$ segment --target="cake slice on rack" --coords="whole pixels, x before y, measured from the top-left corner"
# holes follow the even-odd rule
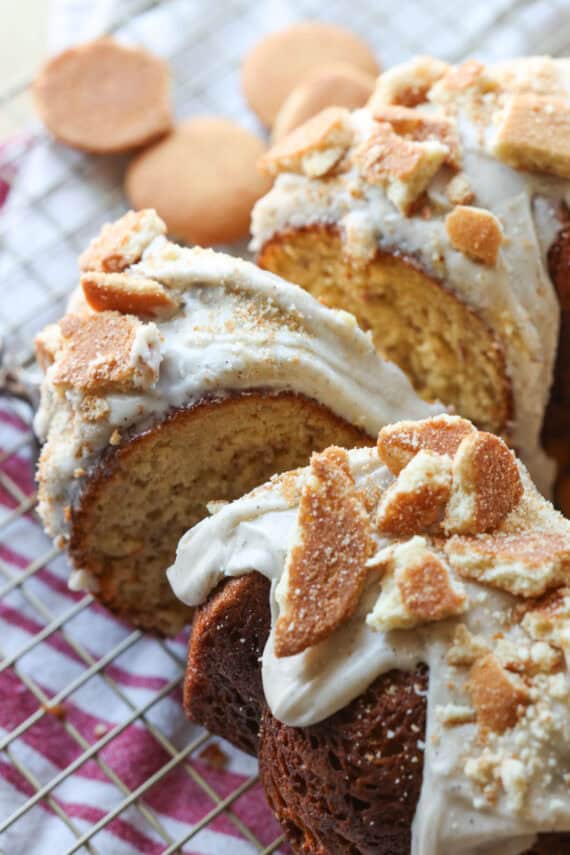
[[[570,851],[570,797],[567,780],[570,760],[570,524],[536,491],[526,469],[501,439],[456,416],[442,415],[425,420],[401,422],[381,429],[376,447],[347,450],[333,447],[312,455],[309,467],[275,477],[248,495],[216,511],[182,538],[169,578],[177,595],[188,605],[199,606],[190,639],[184,697],[188,717],[259,756],[262,784],[294,852],[308,855],[348,852],[358,855],[475,855],[482,852],[512,855]]]
[[[173,635],[189,620],[189,610],[173,596],[165,576],[181,534],[206,514],[209,503],[237,498],[276,473],[307,463],[311,453],[334,443],[346,447],[369,444],[380,427],[398,417],[420,418],[443,408],[421,401],[400,369],[380,358],[351,315],[326,308],[308,294],[251,264],[210,250],[182,248],[164,239],[165,226],[153,211],[140,211],[105,227],[81,258],[81,291],[73,297],[71,309],[59,323],[48,327],[37,339],[38,358],[45,371],[35,429],[45,442],[39,464],[39,513],[49,534],[68,549],[73,566],[72,586],[92,591],[102,603],[141,627]]]
[[[276,144],[261,160],[261,167],[276,179],[273,189],[256,204],[252,219],[253,245],[260,265],[300,285],[328,305],[352,311],[363,329],[370,330],[379,352],[399,365],[422,397],[439,399],[483,428],[507,437],[521,454],[541,489],[548,489],[553,470],[539,446],[545,408],[551,401],[547,432],[567,431],[570,412],[568,385],[568,217],[565,204],[570,192],[570,62],[543,57],[523,59],[488,67],[471,60],[455,67],[427,56],[382,73],[367,107],[353,112],[338,107],[325,110]],[[557,350],[561,353],[551,389]]]

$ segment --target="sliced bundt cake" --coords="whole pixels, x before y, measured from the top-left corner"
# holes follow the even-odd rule
[[[261,166],[276,179],[273,189],[257,203],[252,220],[253,242],[261,266],[303,286],[326,304],[351,310],[364,330],[370,330],[379,351],[402,368],[422,397],[440,399],[481,427],[510,438],[541,488],[546,489],[552,470],[540,449],[540,436],[555,366],[561,310],[563,331],[568,327],[568,229],[566,205],[570,188],[570,61],[531,57],[487,68],[474,60],[455,67],[424,56],[383,73],[366,108],[353,112],[338,108],[327,109],[280,142],[264,156]],[[558,361],[548,427],[567,431],[570,397],[565,357]],[[568,353],[564,334],[560,340],[560,354]]]
[[[311,855],[482,855],[570,852],[570,683],[568,652],[570,648],[570,524],[536,491],[525,468],[501,440],[462,419],[445,415],[418,422],[403,422],[381,429],[377,447],[347,451],[335,447],[313,455],[310,466],[281,476],[212,514],[182,538],[169,578],[177,595],[188,605],[200,605],[190,639],[184,703],[190,717],[249,750],[258,748],[262,779],[269,801],[295,852]]]
[[[81,292],[74,296],[69,314],[38,336],[38,356],[46,371],[35,429],[45,441],[39,465],[39,512],[49,534],[68,547],[74,569],[72,585],[92,591],[107,606],[142,627],[173,634],[188,620],[188,611],[173,595],[164,576],[181,534],[204,515],[209,501],[235,499],[275,473],[306,463],[312,451],[334,443],[346,446],[368,444],[381,425],[401,416],[420,417],[442,408],[422,402],[398,367],[382,361],[350,315],[325,308],[305,292],[248,263],[208,250],[182,248],[164,239],[164,225],[151,210],[131,214],[106,227],[81,258]]]

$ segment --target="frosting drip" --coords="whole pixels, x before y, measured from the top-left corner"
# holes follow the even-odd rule
[[[360,695],[379,675],[393,669],[411,670],[421,661],[429,666],[427,734],[417,736],[425,745],[423,785],[413,827],[413,855],[472,855],[525,852],[540,831],[570,830],[568,783],[570,776],[570,684],[566,668],[560,664],[538,674],[549,651],[528,634],[525,624],[512,619],[520,600],[506,591],[473,580],[463,582],[468,609],[459,616],[402,629],[376,631],[370,617],[382,591],[383,580],[372,573],[354,614],[323,641],[295,655],[278,658],[274,651],[275,626],[281,609],[275,592],[288,565],[299,519],[299,497],[310,476],[307,470],[278,477],[240,500],[224,506],[187,533],[179,543],[176,561],[167,574],[177,596],[190,605],[200,605],[221,580],[256,570],[271,580],[272,630],[263,654],[262,671],[265,699],[276,718],[292,726],[306,726],[325,719]],[[526,707],[503,733],[490,732],[481,740],[474,707],[473,670],[461,666],[493,649],[502,662],[517,662],[517,654],[537,662]],[[536,492],[523,466],[518,467],[524,490],[521,500],[498,527],[501,535],[536,529],[547,539],[553,531],[570,538],[569,526]],[[348,453],[350,470],[357,489],[366,495],[382,496],[395,483],[394,475],[379,461],[376,449],[359,449]],[[374,554],[368,563],[373,565],[393,540],[375,531]]]
[[[135,335],[130,357],[132,364],[148,356],[149,329],[153,331],[152,367],[157,379],[143,389],[136,387],[125,391],[67,388],[56,385],[58,360],[48,368],[43,382],[41,404],[35,420],[36,433],[47,442],[42,455],[39,511],[51,536],[68,536],[65,508],[102,452],[119,432],[142,432],[162,419],[174,408],[191,406],[205,398],[217,398],[239,390],[293,391],[316,400],[336,414],[373,435],[383,425],[404,415],[419,418],[442,410],[441,405],[428,405],[418,398],[404,374],[396,366],[381,359],[349,313],[328,310],[302,290],[246,262],[208,250],[184,249],[157,236],[148,246],[140,262],[123,271],[134,277],[146,277],[165,285],[181,302],[178,311],[170,319],[141,324]]]
[[[425,272],[454,292],[488,324],[505,350],[506,366],[513,392],[514,418],[509,428],[512,441],[542,492],[549,492],[554,474],[553,466],[540,447],[540,431],[551,384],[559,330],[559,305],[545,266],[546,251],[556,234],[556,211],[561,202],[570,202],[570,185],[567,180],[537,172],[515,170],[499,160],[493,152],[497,128],[490,96],[484,96],[479,111],[471,110],[466,96],[460,91],[446,103],[436,97],[415,109],[420,117],[452,116],[461,152],[461,177],[473,192],[473,204],[497,217],[504,237],[495,266],[480,265],[452,246],[444,223],[453,206],[445,191],[453,174],[446,165],[437,172],[427,187],[430,216],[404,215],[389,197],[389,191],[371,182],[353,156],[347,158],[339,174],[320,178],[286,171],[279,174],[271,191],[256,204],[252,220],[252,249],[258,251],[277,234],[321,223],[339,229],[346,251],[356,261],[369,258],[379,249],[415,259]],[[515,90],[544,83],[546,92],[557,91],[569,97],[567,62],[538,58],[485,69],[484,74]],[[369,106],[347,116],[353,134],[352,153],[374,133],[373,97]],[[378,83],[378,93],[387,85],[382,74]],[[415,73],[411,62],[408,77]]]

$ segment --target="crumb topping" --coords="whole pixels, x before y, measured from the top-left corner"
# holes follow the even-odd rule
[[[570,178],[570,106],[568,99],[551,95],[539,95],[531,93],[511,95],[503,112],[498,130],[494,151],[497,157],[516,168],[546,172],[566,179]]]
[[[278,593],[281,609],[275,628],[275,652],[278,657],[294,655],[325,638],[353,614],[365,584],[367,574],[366,563],[371,551],[370,520],[362,498],[356,489],[349,467],[347,451],[333,447],[320,454],[313,454],[308,477],[301,493],[298,518],[298,541],[290,551],[286,569]]]
[[[149,278],[121,273],[91,272],[82,274],[81,285],[88,304],[94,311],[117,311],[124,314],[133,314],[141,318],[156,318],[165,319],[172,316],[178,309],[179,304],[161,283]]]
[[[86,272],[98,272],[117,273],[139,261],[144,251],[154,238],[166,233],[166,225],[151,208],[138,211],[130,211],[114,222],[106,224],[79,259],[80,270]]]
[[[77,389],[84,393],[100,395],[113,392],[122,392],[148,388],[158,380],[159,348],[158,329],[152,324],[145,325],[131,315],[123,315],[116,312],[100,312],[92,315],[66,315],[59,324],[62,342],[57,358],[51,369],[53,386]],[[144,348],[139,347],[141,338],[146,340]]]
[[[338,107],[329,107],[310,119],[272,147],[259,161],[260,169],[268,175],[274,176],[283,171],[296,172],[312,177],[318,177],[329,175],[337,165],[348,149],[352,140],[352,129],[349,119],[350,114],[347,109]]]

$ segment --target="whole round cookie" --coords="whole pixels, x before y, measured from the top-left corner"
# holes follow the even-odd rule
[[[33,91],[36,107],[41,119],[56,139],[73,147],[93,153],[108,154],[126,151],[150,142],[168,131],[172,125],[170,101],[170,79],[168,67],[161,59],[142,49],[125,46],[109,38],[102,38],[68,49],[49,60],[34,82]]]
[[[246,55],[242,68],[242,83],[244,94],[250,106],[264,124],[272,126],[283,103],[292,90],[306,78],[310,72],[322,65],[338,62],[344,62],[374,76],[378,75],[380,70],[373,53],[364,41],[346,29],[321,22],[302,22],[272,34],[261,41]]]
[[[333,106],[344,107],[351,110],[363,107],[374,91],[375,77],[347,63],[333,63],[316,69],[289,94],[278,113],[272,131],[272,141],[276,142],[325,108]]]
[[[201,116],[182,122],[165,138],[139,154],[130,164],[126,177],[126,192],[134,208],[154,208],[166,222],[169,234],[189,243],[206,245],[230,242],[248,236],[251,207],[268,189],[271,182],[257,171],[256,162],[265,149],[263,142],[256,136],[230,120],[208,116]]]

